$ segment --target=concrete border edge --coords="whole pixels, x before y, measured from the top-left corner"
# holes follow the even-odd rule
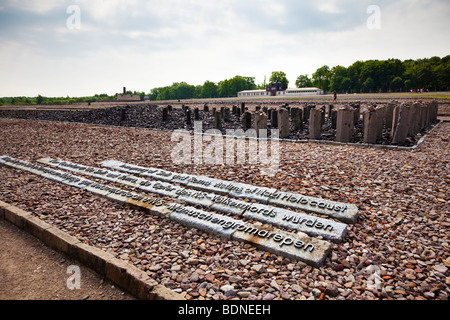
[[[145,272],[123,260],[117,259],[111,254],[81,242],[76,238],[65,233],[59,229],[41,220],[30,213],[0,200],[0,218],[9,222],[32,235],[40,240],[46,245],[71,257],[101,275],[106,277],[110,281],[137,298],[143,300],[186,300],[183,296],[167,288],[148,276]]]

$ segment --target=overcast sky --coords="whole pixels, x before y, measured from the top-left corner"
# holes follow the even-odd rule
[[[129,90],[149,92],[153,88],[183,81],[195,85],[203,84],[205,80],[216,82],[239,75],[255,77],[256,84],[262,83],[265,75],[269,79],[272,71],[285,71],[292,88],[299,74],[312,74],[318,67],[341,65],[347,67],[357,60],[398,58],[402,60],[437,56],[442,57],[450,54],[450,0],[327,0],[323,1],[281,0],[161,0],[157,1],[129,0],[0,0],[0,96],[89,96],[98,93],[114,94],[121,91],[124,85]]]

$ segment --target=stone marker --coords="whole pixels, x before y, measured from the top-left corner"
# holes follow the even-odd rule
[[[386,128],[391,130],[392,129],[392,125],[394,109],[396,104],[393,100],[386,105],[385,118],[385,122]]]
[[[392,140],[392,144],[403,144],[406,140],[407,136],[409,132],[410,120],[411,109],[410,105],[402,104],[398,106],[398,115],[397,117],[394,113],[394,121],[398,116],[398,118],[397,122],[395,126],[394,135]]]
[[[284,108],[281,108],[278,113],[278,119],[279,137],[283,139],[289,137],[290,131],[289,111]]]
[[[245,131],[251,128],[252,124],[252,114],[250,112],[246,111],[243,114],[243,120],[242,118],[243,127],[244,131]]]
[[[352,108],[353,106],[354,116],[354,124],[355,126],[358,122],[360,118],[360,102],[358,102],[351,105]]]
[[[364,132],[363,139],[364,143],[373,144],[375,144],[377,140],[377,136],[379,123],[377,112],[373,107],[370,107],[368,112],[365,112],[363,116],[364,122]]]
[[[409,134],[414,135],[420,132],[421,114],[421,103],[415,103],[412,104],[410,112],[410,119]]]
[[[198,108],[194,108],[194,120],[200,120],[199,111],[199,109]]]
[[[186,125],[189,126],[192,124],[191,117],[191,111],[188,107],[185,112],[186,120]]]
[[[291,111],[291,115],[293,122],[295,131],[299,131],[303,130],[302,111],[298,108],[292,108]]]
[[[312,108],[314,109],[310,109],[309,114],[310,114],[309,121],[309,139],[314,140],[319,140],[321,135],[322,127],[322,118],[321,111],[320,109]]]
[[[266,251],[295,260],[303,262],[316,267],[323,265],[325,259],[331,250],[331,246],[328,242],[310,237],[301,233],[296,234],[272,228],[263,227],[255,224],[248,223],[225,216],[203,211],[192,207],[184,207],[178,204],[170,204],[167,206],[170,211],[169,218],[183,225],[196,228],[206,232],[232,240],[240,241],[248,243]]]
[[[278,128],[278,112],[280,112],[276,109],[272,109],[271,113],[271,117],[270,121],[272,129],[273,128]]]
[[[222,130],[222,112],[220,111],[215,111],[214,116],[214,127],[215,129]]]
[[[375,110],[378,119],[377,126],[377,139],[382,139],[383,137],[383,133],[385,120],[386,108],[385,106],[377,106]]]
[[[336,141],[341,142],[350,142],[352,138],[353,134],[354,126],[354,110],[348,106],[338,109],[337,115],[336,134]]]
[[[140,195],[133,192],[127,191],[101,184],[57,170],[50,169],[4,156],[0,158],[0,163],[7,166],[36,174],[40,176],[50,177],[54,180],[63,183],[71,181],[73,186],[101,195],[107,199],[160,217],[170,219],[188,227],[194,227],[206,232],[233,240],[246,242],[263,250],[317,267],[321,266],[332,248],[329,242],[309,237],[302,233],[292,233],[273,228],[269,228],[235,219],[225,216],[174,203],[168,203],[164,200]]]
[[[336,218],[347,223],[356,223],[358,215],[358,209],[355,205],[306,196],[300,194],[285,192],[278,192],[275,188],[259,187],[247,184],[192,175],[185,175],[192,177],[188,180],[194,179],[192,183],[187,186],[208,192],[212,192],[237,198],[253,200],[267,204],[273,204],[306,211],[307,212],[315,212]],[[152,179],[164,179],[163,181],[171,182],[171,176],[177,176],[178,174],[162,170],[163,174],[159,173],[160,169],[143,167],[125,163],[114,160],[110,160],[100,163],[101,166],[125,172],[132,173],[144,177],[148,177]]]
[[[254,124],[254,128],[256,132],[256,136],[259,137],[261,136],[260,130],[267,130],[267,117],[265,113],[263,112],[259,112],[259,111],[255,113]],[[267,134],[266,132],[266,136],[267,138]]]
[[[331,110],[331,127],[332,129],[336,129],[337,125],[337,110]]]

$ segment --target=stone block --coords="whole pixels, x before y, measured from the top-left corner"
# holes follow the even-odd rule
[[[312,108],[314,109],[310,109],[309,124],[309,139],[314,140],[319,140],[321,135],[322,127],[322,117],[320,109]]]
[[[31,215],[30,213],[19,208],[14,206],[6,206],[4,209],[4,217],[5,219],[19,228],[23,229],[26,223],[28,217],[32,216]]]
[[[375,110],[364,113],[363,118],[364,116],[364,130],[363,139],[364,143],[371,144],[375,144],[377,140],[379,127],[380,126],[379,119],[377,112],[377,111],[376,112]]]
[[[324,262],[327,256],[331,250],[331,246],[328,242],[310,237],[302,233],[293,233],[280,230],[273,228],[265,228],[256,225],[245,223],[241,223],[232,234],[232,240],[242,241],[253,245],[262,250],[294,260],[303,262],[316,267],[320,267]]]
[[[217,214],[197,209],[193,207],[183,206],[176,204],[168,204],[168,208],[170,209],[169,218],[189,228],[195,228],[213,235],[230,239],[233,231],[229,226],[239,221],[230,217]]]
[[[269,198],[268,204],[284,207],[298,209],[308,212],[318,213],[332,217],[347,223],[354,223],[357,221],[358,213],[358,209],[355,205],[332,201],[314,197],[306,196],[299,194],[287,192],[277,192]]]
[[[42,241],[44,240],[44,236],[46,229],[47,229],[52,226],[33,215],[29,215],[26,220],[23,221],[23,230],[24,230],[38,239]]]
[[[282,139],[288,138],[290,134],[290,128],[289,111],[283,108],[282,107],[279,111],[278,115],[278,119],[279,137]]]
[[[106,265],[107,261],[113,259],[114,257],[113,255],[106,252],[102,250],[88,245],[80,242],[75,244],[72,248],[72,257],[79,261],[101,275],[106,275]]]
[[[252,204],[252,208],[244,212],[243,217],[260,221],[265,223],[269,223],[275,226],[302,232],[312,236],[320,236],[324,239],[336,242],[342,242],[347,233],[347,225],[336,221],[322,218],[280,208],[259,204]]]
[[[43,237],[42,241],[51,248],[69,255],[71,254],[72,246],[73,246],[80,242],[79,240],[74,237],[69,235],[53,226],[51,226],[43,231]]]
[[[394,120],[398,122],[396,123],[395,127],[394,134],[392,141],[392,144],[403,144],[405,141],[409,132],[410,123],[411,107],[407,105],[401,104],[403,105],[398,106],[398,116],[394,114]]]
[[[121,288],[127,290],[130,284],[130,276],[128,272],[129,264],[128,262],[115,258],[113,258],[106,261],[105,270],[105,274],[107,278]]]
[[[350,142],[353,136],[354,126],[354,113],[353,109],[347,106],[343,108],[338,109],[337,113],[336,136],[336,142]]]
[[[265,113],[263,112],[257,112],[256,114],[255,112],[254,124],[253,128],[254,127],[257,137],[260,137],[261,135],[260,129],[261,130],[267,130],[267,117]]]

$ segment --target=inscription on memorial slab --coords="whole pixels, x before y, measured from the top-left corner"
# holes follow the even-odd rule
[[[257,187],[252,185],[192,175],[172,173],[169,176],[169,171],[152,168],[147,168],[126,163],[114,160],[109,160],[100,163],[101,166],[157,180],[162,180],[161,175],[157,173],[161,171],[164,173],[164,181],[177,183],[208,192],[212,192],[233,197],[253,200],[267,204],[279,205],[308,212],[314,212],[332,217],[347,223],[356,223],[358,215],[358,209],[356,205],[322,199],[289,192],[281,192],[275,189],[263,187]],[[183,180],[172,181],[170,177],[178,177],[183,176]]]
[[[275,254],[296,260],[302,261],[316,267],[321,266],[331,249],[330,243],[319,239],[312,238],[303,233],[293,233],[273,228],[267,228],[255,223],[249,223],[229,217],[184,206],[177,203],[167,203],[162,199],[143,196],[136,193],[105,185],[58,170],[44,167],[24,161],[19,160],[6,156],[0,156],[0,164],[30,173],[89,191],[113,201],[143,210],[151,214],[170,219],[188,227],[194,227],[213,234],[237,241],[243,241]]]
[[[237,215],[275,225],[307,233],[308,235],[320,236],[326,239],[338,242],[342,241],[347,232],[347,226],[346,224],[301,213],[258,203],[251,203],[216,194],[180,187],[165,182],[151,181],[131,175],[125,175],[118,172],[85,166],[65,161],[48,158],[41,158],[38,162],[49,165],[106,180],[131,186],[146,191],[175,198],[193,205],[198,205],[218,211]]]

